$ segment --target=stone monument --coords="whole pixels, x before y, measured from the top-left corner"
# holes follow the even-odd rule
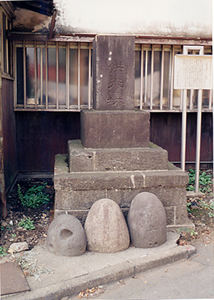
[[[168,162],[167,151],[150,143],[149,139],[150,133],[149,112],[134,109],[134,58],[135,40],[134,36],[125,36],[97,35],[93,44],[93,110],[81,110],[81,140],[68,141],[68,155],[57,155],[55,161],[54,181],[55,193],[55,216],[64,213],[72,214],[78,218],[84,223],[88,212],[95,201],[104,198],[113,199],[120,207],[126,216],[133,198],[140,192],[150,192],[156,195],[164,206],[168,227],[192,226],[187,217],[186,198],[186,185],[188,181],[188,175]]]

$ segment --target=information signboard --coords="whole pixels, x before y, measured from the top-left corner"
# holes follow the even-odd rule
[[[212,55],[185,55],[179,54],[175,55],[174,78],[174,89],[212,89],[213,84],[212,75]]]

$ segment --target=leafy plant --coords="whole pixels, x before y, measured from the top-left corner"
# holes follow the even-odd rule
[[[200,203],[202,207],[206,210],[208,210],[208,213],[209,217],[212,217],[210,218],[214,217],[214,202],[208,203],[206,203],[202,201]]]
[[[18,224],[18,226],[25,228],[26,230],[30,230],[35,229],[35,227],[33,223],[34,223],[33,220],[32,221],[30,217],[27,218],[23,219],[21,219],[21,220]]]
[[[0,246],[0,257],[6,256],[7,254],[7,249],[3,247]]]
[[[30,208],[34,208],[34,209],[39,207],[43,204],[45,204],[49,202],[49,195],[45,195],[43,191],[44,191],[46,183],[43,184],[38,186],[34,186],[28,189],[26,193],[24,195],[22,194],[20,185],[18,183],[18,188],[17,190],[18,196],[23,206],[29,207]]]
[[[181,232],[188,233],[192,236],[191,237],[198,235],[198,232],[196,232],[192,229],[190,229],[185,227],[181,227],[177,229],[178,233],[183,233]]]
[[[199,178],[199,185],[202,186],[198,189],[202,192],[205,193],[210,191],[209,183],[210,184],[212,184],[212,176],[207,174],[206,173],[205,171],[203,172],[200,171]],[[188,172],[189,174],[189,182],[187,188],[188,191],[194,191],[195,179],[195,170],[191,169],[190,168]]]

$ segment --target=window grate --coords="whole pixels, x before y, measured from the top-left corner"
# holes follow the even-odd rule
[[[92,100],[92,43],[75,42],[31,42],[23,41],[23,43],[15,42],[16,77],[15,92],[15,110],[37,110],[60,111],[79,111],[84,108],[93,109]],[[144,109],[156,112],[167,111],[177,112],[182,110],[183,95],[180,90],[173,89],[174,55],[183,53],[183,46],[179,45],[160,45],[136,44],[135,59],[135,96],[134,94],[135,107],[140,110]],[[187,90],[187,111],[197,111],[198,91],[194,90]],[[203,90],[202,95],[202,111],[212,111],[213,102],[211,90]],[[206,46],[204,49],[205,54],[212,54],[211,46]]]

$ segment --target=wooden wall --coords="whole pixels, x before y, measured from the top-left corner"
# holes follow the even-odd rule
[[[70,112],[71,113],[63,112],[16,112],[17,138],[17,154],[18,168],[19,172],[53,172],[54,168],[54,160],[56,154],[66,154],[68,151],[67,141],[73,139],[80,139],[80,113]]]
[[[181,127],[182,117],[181,113],[151,113],[150,123],[151,125],[150,136],[150,140],[168,151],[169,161],[174,162],[180,162],[181,152]],[[201,162],[212,162],[213,140],[213,134],[212,113],[202,113],[202,124],[201,147],[200,158]],[[196,149],[196,135],[197,117],[197,113],[188,113],[187,118],[187,133],[186,156],[186,161],[191,163],[188,165],[190,165],[195,161]]]
[[[67,153],[67,141],[71,139],[80,139],[80,114],[73,112],[68,113],[64,112],[16,112],[17,140],[17,159],[19,172],[53,172],[54,168],[54,159],[56,154],[63,154]],[[151,123],[150,140],[168,151],[169,160],[173,162],[180,162],[181,136],[181,113],[151,113]],[[201,161],[212,161],[212,113],[204,113],[202,120],[202,138]],[[188,113],[187,126],[187,155],[186,157],[188,161],[195,161],[196,117],[196,113]]]
[[[15,114],[13,108],[13,81],[9,79],[2,78],[2,113],[3,119],[2,117],[3,139],[3,153],[4,167],[5,189],[6,190],[9,188],[14,179],[17,174],[17,170],[16,147],[16,129]]]

